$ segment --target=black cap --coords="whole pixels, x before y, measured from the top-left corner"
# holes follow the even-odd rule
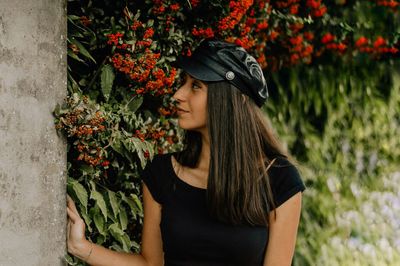
[[[234,44],[216,40],[204,40],[191,56],[183,56],[177,59],[176,65],[193,77],[199,80],[207,82],[226,81],[232,84],[236,87],[243,93],[249,96],[260,108],[268,97],[268,88],[262,71],[260,66],[254,57],[247,53],[245,49]]]

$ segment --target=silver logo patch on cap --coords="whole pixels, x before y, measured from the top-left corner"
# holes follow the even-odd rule
[[[233,80],[235,78],[235,74],[231,71],[227,71],[225,76],[227,80]]]

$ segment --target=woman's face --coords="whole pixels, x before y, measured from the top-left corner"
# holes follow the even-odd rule
[[[207,84],[199,80],[195,79],[186,73],[183,73],[182,77],[182,81],[178,90],[174,94],[173,98],[177,100],[178,116],[178,123],[180,127],[186,130],[193,130],[203,132],[205,133],[206,129],[207,111],[207,92],[208,88]]]

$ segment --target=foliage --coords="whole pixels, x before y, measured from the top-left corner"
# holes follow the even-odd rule
[[[298,0],[276,1],[247,0],[235,1],[204,1],[198,0],[82,1],[68,0],[68,84],[69,98],[55,110],[57,128],[68,136],[68,193],[74,198],[87,225],[87,235],[93,241],[116,250],[138,252],[142,218],[140,173],[147,161],[155,155],[180,149],[181,132],[176,126],[171,96],[175,89],[175,79],[179,72],[170,65],[181,54],[190,55],[203,38],[217,37],[242,46],[249,50],[265,69],[270,86],[271,98],[265,108],[278,132],[292,153],[307,166],[304,173],[309,186],[303,214],[304,227],[300,229],[296,261],[301,265],[312,265],[319,257],[322,265],[334,257],[339,264],[350,254],[345,252],[341,261],[335,249],[336,233],[341,237],[339,242],[348,237],[335,222],[354,206],[362,206],[362,202],[367,196],[366,191],[354,197],[351,187],[364,185],[367,191],[374,188],[373,176],[387,177],[391,172],[375,165],[371,171],[356,171],[359,162],[377,156],[377,162],[389,157],[387,166],[399,159],[398,143],[398,117],[394,110],[382,118],[382,112],[399,109],[394,93],[393,60],[399,57],[399,6],[397,1],[343,1]],[[352,237],[362,242],[372,241],[376,236],[360,234],[358,230]],[[326,185],[341,183],[341,189],[333,193]],[[71,265],[83,264],[75,258],[66,257]],[[377,146],[370,142],[372,138],[383,145]],[[336,218],[331,209],[339,206]],[[369,117],[364,108],[375,111]],[[347,157],[343,155],[342,146],[347,147]],[[322,228],[324,232],[315,236],[311,235]],[[354,158],[348,158],[351,153],[360,154]],[[345,229],[352,231],[354,224]],[[384,238],[392,245],[392,239]],[[364,262],[359,254],[359,263]]]
[[[398,167],[400,159],[400,140],[397,136],[400,132],[400,118],[398,114],[400,109],[400,72],[392,72],[395,68],[400,69],[398,63],[394,66],[380,64],[362,74],[348,69],[337,72],[335,79],[331,80],[333,75],[328,73],[334,70],[330,66],[324,67],[320,73],[316,73],[311,69],[293,74],[292,78],[300,81],[292,85],[297,87],[297,91],[306,84],[315,84],[314,78],[337,89],[335,96],[342,99],[334,102],[334,109],[327,104],[328,113],[322,135],[294,123],[283,128],[278,127],[289,143],[299,142],[295,136],[304,134],[302,156],[305,162],[301,170],[308,187],[304,196],[304,203],[295,259],[295,265],[397,265],[400,258],[400,249],[398,244],[400,223],[399,210],[400,203],[399,196],[400,191],[397,184],[400,174]],[[384,84],[393,88],[386,97],[373,88],[379,88],[384,76],[387,72],[391,73]],[[298,119],[299,124],[305,123],[308,118],[292,114],[291,121]],[[299,102],[286,102],[292,110],[297,110]],[[279,124],[279,117],[272,117],[273,124]],[[303,80],[300,76],[314,77],[311,81]]]

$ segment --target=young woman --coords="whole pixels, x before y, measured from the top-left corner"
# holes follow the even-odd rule
[[[183,81],[174,96],[177,102],[179,126],[186,130],[184,151],[157,156],[146,167],[143,173],[144,224],[143,228],[141,254],[118,253],[92,243],[85,239],[85,226],[72,200],[68,198],[68,251],[92,265],[105,266],[144,265],[149,266],[246,265],[282,266],[291,264],[295,245],[301,207],[301,193],[305,188],[297,170],[285,154],[265,120],[261,107],[268,96],[267,86],[260,67],[254,58],[243,49],[235,45],[215,40],[203,41],[191,57],[180,58],[177,65],[183,69]]]

